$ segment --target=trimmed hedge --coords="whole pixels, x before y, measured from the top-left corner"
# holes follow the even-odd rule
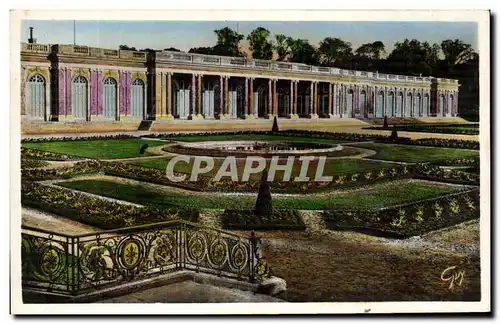
[[[21,188],[21,201],[23,205],[29,206],[62,216],[83,223],[102,229],[113,229],[178,219],[182,219],[197,222],[199,215],[199,211],[192,208],[182,208],[178,207],[166,208],[160,208],[152,206],[139,207],[112,202],[105,199],[89,196],[82,193],[78,193],[65,188],[48,186],[38,183],[27,181],[22,181]]]
[[[268,131],[247,131],[225,132],[206,132],[190,133],[154,134],[146,136],[145,138],[172,138],[179,137],[224,135],[228,136],[241,135],[250,135],[254,134],[263,135],[271,135],[290,136],[292,141],[294,136],[308,136],[318,138],[325,138],[345,141],[348,142],[371,141],[386,143],[413,145],[425,146],[444,147],[464,149],[479,149],[479,142],[477,141],[446,139],[437,139],[435,138],[412,140],[410,138],[400,137],[396,140],[392,140],[390,136],[352,133],[340,133],[321,131],[295,130],[288,130],[275,133]]]
[[[86,141],[91,140],[114,139],[125,139],[140,138],[137,136],[133,135],[121,134],[116,135],[107,135],[93,136],[71,137],[56,137],[34,138],[26,138],[21,140],[21,143],[31,143],[46,142],[69,141]]]
[[[468,165],[472,166],[480,163],[480,159],[478,155],[473,157],[466,158],[452,159],[437,161],[430,162],[429,164],[433,165],[448,166],[468,166]]]
[[[21,157],[25,159],[37,159],[41,160],[62,161],[87,160],[92,160],[85,157],[55,153],[47,151],[40,150],[22,147],[21,150]]]
[[[49,163],[45,161],[41,160],[21,159],[21,169],[28,169],[41,168],[46,166],[50,164]]]
[[[103,173],[109,175],[128,178],[135,180],[177,187],[195,191],[216,192],[256,192],[260,184],[260,180],[251,180],[247,182],[235,182],[230,179],[215,181],[210,177],[200,176],[196,182],[191,182],[187,174],[174,172],[175,176],[186,175],[186,180],[182,182],[173,182],[168,179],[164,170],[116,162],[93,161],[77,162],[73,167],[46,170],[42,169],[22,169],[22,179],[34,181],[61,179],[67,179],[78,175]],[[446,170],[438,166],[427,164],[410,165],[378,169],[357,173],[348,173],[334,176],[331,182],[317,182],[312,179],[307,182],[297,182],[293,181],[285,182],[279,181],[270,183],[272,193],[307,193],[338,189],[357,187],[387,181],[413,178],[452,183],[472,185],[479,185],[479,175],[457,170]]]
[[[52,169],[21,169],[21,176],[22,180],[37,181],[49,180],[62,179],[66,179],[71,178],[75,176],[89,174],[96,174],[100,172],[101,168],[101,162],[97,161],[87,161],[83,162],[78,162],[73,165],[75,166]]]
[[[456,134],[473,135],[479,135],[479,127],[471,130],[471,126],[477,126],[473,124],[406,124],[404,125],[397,125],[395,129],[398,131],[419,132],[434,133]],[[380,127],[368,127],[364,129],[382,130],[386,130],[386,128]],[[469,127],[469,129],[461,129],[461,127]]]
[[[462,149],[466,149],[479,150],[480,146],[478,141],[466,140],[439,139],[431,138],[412,140],[408,138],[400,137],[396,140],[392,140],[388,138],[380,138],[374,141],[382,143],[388,143],[410,145],[425,146],[436,147],[440,147]]]
[[[419,179],[451,183],[469,185],[480,185],[480,179],[479,174],[475,174],[466,172],[460,170],[452,169],[445,169],[438,166],[433,165],[429,164],[418,164],[414,166],[415,178]]]
[[[452,194],[436,198],[404,205],[390,207],[378,210],[336,210],[324,211],[323,218],[330,229],[339,230],[356,230],[380,236],[404,238],[421,235],[425,233],[458,224],[468,220],[479,218],[479,189],[474,189],[470,191]]]
[[[242,210],[225,210],[222,216],[222,221],[224,229],[237,230],[254,230],[258,231],[265,230],[275,230],[300,231],[305,230],[305,226],[297,211],[295,210],[274,209],[271,215],[261,216],[256,215],[253,209],[246,209]]]

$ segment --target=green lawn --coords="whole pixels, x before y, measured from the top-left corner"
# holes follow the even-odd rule
[[[279,208],[288,208],[310,210],[315,210],[335,208],[354,209],[367,209],[384,207],[431,198],[454,192],[458,190],[451,187],[439,186],[423,182],[402,183],[398,182],[385,185],[379,189],[332,197],[311,197],[303,196],[299,198],[294,197],[280,198],[273,198],[273,206]],[[215,208],[242,209],[254,207],[256,196],[223,196],[215,194],[210,195],[169,193],[164,191],[156,190],[141,184],[134,185],[124,184],[101,180],[81,180],[57,183],[61,186],[113,198],[140,204],[149,204],[165,206],[185,206],[190,205],[199,208]]]
[[[443,148],[423,147],[417,146],[374,143],[360,143],[358,144],[353,144],[353,146],[376,150],[378,153],[371,157],[376,159],[392,161],[412,162],[416,163],[423,162],[429,162],[445,160],[449,160],[479,156],[479,151]]]
[[[395,166],[395,164],[391,163],[376,161],[357,159],[334,159],[326,161],[323,175],[327,176],[348,173],[352,173],[363,172],[369,170],[377,169]],[[165,170],[170,159],[168,158],[158,158],[156,159],[148,159],[140,161],[136,161],[130,162],[131,164]],[[177,162],[174,169],[178,172],[191,173],[194,158],[192,158],[189,165],[183,162]],[[215,159],[215,164],[213,170],[205,174],[205,175],[214,177],[222,163],[223,159]],[[308,176],[313,177],[315,176],[317,165],[317,161],[310,162],[308,170]],[[292,170],[292,177],[298,176],[300,174],[301,164],[297,159]],[[238,176],[242,176],[245,164],[245,159],[237,160]],[[257,173],[252,175],[251,174],[251,179],[260,179],[262,173]],[[286,158],[281,158],[279,164],[286,164]],[[283,171],[279,171],[275,174],[281,178],[283,175]],[[269,166],[270,161],[266,164]]]
[[[90,158],[107,159],[115,159],[142,156],[139,152],[142,145],[146,144],[150,147],[164,145],[166,142],[156,140],[136,139],[104,139],[100,140],[90,140],[58,141],[23,143],[23,147],[56,153],[63,154],[73,155]],[[142,155],[148,156],[153,154],[146,152]]]
[[[267,141],[291,141],[295,142],[318,143],[326,143],[331,144],[344,143],[346,140],[339,140],[323,138],[318,138],[303,136],[272,135],[258,134],[247,134],[225,135],[208,135],[200,136],[194,135],[190,136],[186,136],[164,137],[167,139],[177,141],[189,142],[212,141],[234,141],[239,140],[246,141],[250,140]]]

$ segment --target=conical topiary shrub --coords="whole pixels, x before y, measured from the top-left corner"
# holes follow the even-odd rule
[[[272,214],[272,199],[271,195],[269,182],[267,181],[268,173],[267,171],[263,171],[260,184],[256,203],[255,208],[255,214],[259,216],[267,216]]]
[[[391,135],[390,139],[391,137],[391,140],[396,141],[398,138],[398,134],[396,129],[396,125],[394,125],[392,129]]]
[[[384,120],[383,127],[384,129],[388,129],[389,128],[388,123],[387,116],[384,116]]]
[[[275,116],[274,119],[272,128],[272,132],[279,132],[278,122],[277,120],[277,116]]]

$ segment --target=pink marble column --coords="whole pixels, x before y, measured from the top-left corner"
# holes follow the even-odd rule
[[[273,80],[269,79],[268,86],[268,113],[267,113],[268,115],[272,114],[273,109],[272,104],[273,103],[272,100],[273,93],[272,90],[272,81]]]
[[[194,74],[192,74],[192,78],[191,95],[191,99],[190,114],[188,115],[196,115],[196,75]]]
[[[220,93],[220,113],[218,114],[223,115],[224,115],[224,90],[223,77],[221,74],[220,79],[220,83],[219,85]]]
[[[245,78],[245,96],[244,111],[244,115],[248,115],[249,111],[249,93],[248,82],[248,78]]]
[[[313,115],[314,113],[314,101],[315,97],[314,88],[314,83],[312,80],[310,88],[310,108],[309,115]]]

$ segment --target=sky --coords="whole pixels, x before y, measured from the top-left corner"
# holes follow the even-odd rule
[[[276,22],[242,21],[238,22],[210,21],[88,21],[58,20],[24,20],[21,24],[21,41],[26,43],[29,36],[29,27],[34,27],[34,36],[39,44],[73,44],[75,34],[76,45],[116,49],[122,44],[138,48],[148,48],[161,49],[174,47],[187,52],[191,47],[212,46],[217,42],[214,30],[223,28],[227,26],[246,36],[254,29],[258,27],[263,27],[270,30],[272,40],[275,34],[281,33],[294,38],[308,39],[315,47],[326,37],[337,37],[351,43],[354,50],[362,44],[379,40],[385,44],[387,52],[392,50],[394,43],[406,39],[416,39],[433,43],[438,43],[446,39],[459,39],[469,44],[477,51],[478,43],[478,31],[476,22],[393,22],[374,21],[368,22],[360,22],[330,21],[326,22],[314,21],[290,21]],[[248,46],[246,40],[241,43],[244,50]]]

